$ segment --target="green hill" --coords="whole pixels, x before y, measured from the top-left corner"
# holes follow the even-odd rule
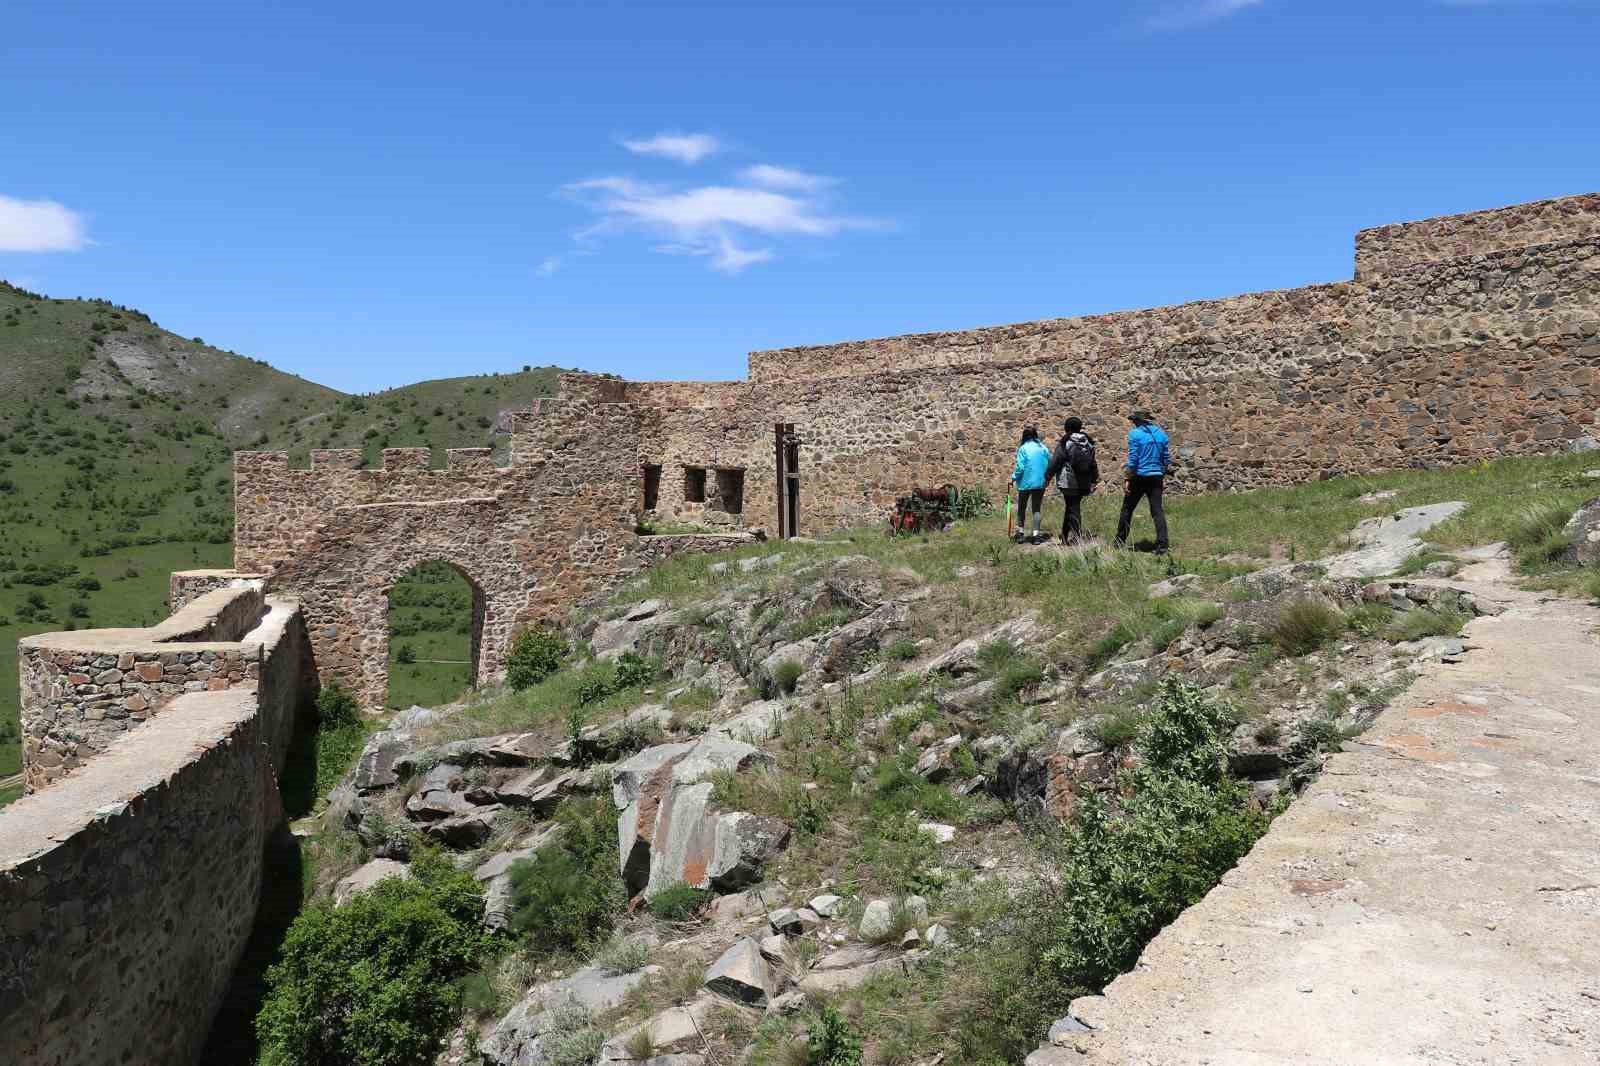
[[[245,448],[288,450],[302,463],[312,447],[363,447],[374,462],[381,447],[424,446],[443,448],[505,444],[493,431],[499,414],[554,391],[557,367],[431,381],[365,396],[349,395],[277,370],[266,363],[163,330],[144,313],[99,300],[52,299],[0,282],[0,782],[20,769],[15,641],[26,634],[72,628],[140,625],[159,620],[171,569],[227,565],[231,559],[233,450]],[[0,784],[0,803],[12,791]]]

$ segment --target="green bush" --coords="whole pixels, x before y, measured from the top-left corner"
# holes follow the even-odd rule
[[[483,902],[474,878],[441,857],[426,854],[413,863],[411,879],[389,878],[335,910],[327,901],[313,905],[295,919],[282,946],[281,957],[267,972],[267,995],[256,1021],[263,1066],[424,1066],[436,1056],[440,1040],[454,1026],[462,1002],[458,982],[476,967],[487,946],[479,927]]]
[[[626,903],[626,894],[617,869],[618,840],[616,812],[607,797],[568,800],[558,811],[557,819],[564,829],[557,841],[540,848],[531,858],[518,861],[511,868],[513,913],[512,928],[526,938],[531,946],[543,953],[580,950],[593,945],[609,932],[613,919]]]
[[[1225,774],[1225,744],[1236,715],[1186,681],[1164,681],[1138,733],[1139,767],[1125,775],[1118,810],[1095,794],[1081,799],[1059,850],[1060,876],[1046,881],[1033,898],[1010,915],[1005,941],[993,945],[996,959],[1014,958],[990,971],[985,1013],[972,1024],[971,1041],[1021,1054],[1039,1039],[1041,1021],[1059,1016],[1075,996],[1098,991],[1116,975],[1130,968],[1149,939],[1207,892],[1243,856],[1266,828],[1267,817],[1249,808],[1247,788]]]
[[[884,659],[891,661],[908,661],[915,658],[918,653],[918,646],[916,641],[909,638],[900,638],[885,646],[882,654]]]
[[[647,686],[655,681],[660,672],[660,665],[657,660],[644,658],[632,652],[625,652],[618,657],[614,673],[614,689],[619,691],[629,688]]]
[[[1527,572],[1537,572],[1548,567],[1572,543],[1565,527],[1572,514],[1572,507],[1552,500],[1526,507],[1507,530],[1506,540],[1520,570]]]
[[[542,627],[523,629],[515,636],[506,658],[507,682],[514,691],[522,691],[544,680],[561,668],[569,652],[567,642],[558,631]]]
[[[824,1007],[808,1033],[806,1066],[860,1066],[863,1061],[862,1042],[860,1037],[841,1014],[833,1007]]]
[[[697,915],[711,895],[709,891],[695,888],[684,883],[677,882],[663,888],[648,900],[650,912],[658,919],[671,922],[684,922]]]
[[[784,694],[789,694],[793,692],[804,670],[803,666],[797,662],[790,660],[779,663],[773,670],[771,677],[772,685],[776,692]]]
[[[331,681],[320,688],[316,701],[316,723],[312,738],[314,775],[313,780],[314,795],[310,799],[323,796],[335,787],[360,754],[368,733],[368,725],[361,715],[355,696],[338,681]],[[286,791],[293,790],[286,784]]]
[[[1347,625],[1342,613],[1335,607],[1316,599],[1304,598],[1284,606],[1273,621],[1267,626],[1267,635],[1286,655],[1301,656],[1314,651],[1338,635]]]
[[[1457,636],[1469,618],[1464,613],[1433,609],[1421,609],[1399,613],[1385,630],[1386,639],[1396,643],[1418,640],[1433,636]]]
[[[574,692],[580,706],[587,706],[602,701],[620,689],[617,683],[617,673],[614,664],[606,662],[597,662],[588,666],[579,674]]]
[[[404,664],[408,665],[416,662],[416,654],[413,646],[408,643],[403,643],[397,648],[396,661],[400,664]]]

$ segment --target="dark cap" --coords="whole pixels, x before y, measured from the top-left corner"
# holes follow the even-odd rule
[[[1078,416],[1073,416],[1066,419],[1063,428],[1068,434],[1080,431],[1083,425],[1082,421]]]
[[[1137,409],[1128,415],[1129,420],[1138,423],[1155,421],[1149,411],[1142,409]]]

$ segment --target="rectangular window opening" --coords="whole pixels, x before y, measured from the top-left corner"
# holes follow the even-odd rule
[[[643,510],[648,511],[654,510],[658,507],[660,485],[662,470],[661,465],[646,464],[642,466],[643,476]]]
[[[695,503],[704,503],[706,496],[706,472],[705,468],[685,466],[684,471],[684,498],[686,502]]]
[[[716,487],[722,510],[729,514],[736,515],[742,514],[745,470],[741,469],[718,469],[716,473]]]

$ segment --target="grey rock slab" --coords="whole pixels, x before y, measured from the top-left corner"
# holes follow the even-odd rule
[[[952,842],[957,834],[956,827],[947,824],[932,822],[919,822],[919,829],[930,836],[939,844],[946,844]]]
[[[788,704],[785,699],[755,701],[747,704],[732,717],[711,726],[710,732],[751,744],[757,744],[779,734]]]
[[[949,944],[951,939],[949,929],[940,923],[933,923],[927,927],[924,936],[924,940],[929,947],[939,947]]]
[[[866,906],[858,926],[858,932],[863,940],[877,940],[887,936],[893,925],[893,907],[888,900],[876,899],[869,902]]]
[[[497,816],[503,808],[499,805],[473,807],[470,813],[426,823],[421,831],[429,837],[454,848],[467,849],[481,846],[493,833]]]
[[[770,993],[771,977],[769,965],[763,956],[759,945],[753,938],[742,938],[724,952],[706,972],[704,983],[708,990],[751,1005],[764,1005]]]
[[[492,1029],[482,1043],[483,1058],[494,1066],[541,1066],[547,1059],[543,1041],[553,1008],[573,1001],[593,1011],[603,1011],[616,1006],[638,985],[662,969],[658,966],[648,966],[631,974],[609,975],[594,967],[586,967],[563,979],[539,985],[529,991]]]
[[[808,903],[810,909],[823,918],[835,917],[843,898],[834,894],[824,894],[812,898]]]
[[[773,964],[780,965],[785,962],[788,939],[781,934],[773,934],[761,939],[760,948],[764,957]]]
[[[1424,546],[1418,535],[1460,512],[1467,506],[1462,500],[1405,509],[1390,515],[1366,520],[1358,525],[1352,537],[1357,546],[1354,550],[1322,560],[1329,578],[1353,578],[1374,577],[1392,573]]]
[[[368,739],[352,773],[352,783],[357,791],[366,792],[388,788],[398,783],[401,776],[396,764],[409,749],[413,741],[412,734],[403,731],[385,730],[377,733]]]
[[[919,927],[925,926],[929,919],[929,905],[925,897],[918,895],[913,895],[906,898],[903,903],[905,910],[911,917],[915,925]]]
[[[932,783],[940,783],[954,776],[956,771],[951,759],[952,754],[961,745],[962,737],[958,734],[949,737],[931,746],[922,753],[914,767],[914,772]]]
[[[1147,597],[1153,599],[1171,597],[1181,595],[1196,588],[1202,584],[1202,579],[1196,574],[1181,574],[1150,585],[1147,591]]]
[[[943,690],[936,693],[934,699],[939,709],[948,714],[967,714],[986,709],[994,702],[999,686],[999,680],[991,678],[973,683],[959,688]]]
[[[355,895],[368,890],[382,880],[392,877],[407,879],[411,878],[411,871],[408,865],[389,859],[380,858],[369,861],[338,882],[334,891],[335,906],[342,905]]]
[[[1600,566],[1600,496],[1587,502],[1576,510],[1564,528],[1564,532],[1570,540],[1570,544],[1562,554],[1561,561],[1569,565],[1580,566]]]
[[[978,653],[983,646],[999,639],[1009,640],[1019,648],[1026,649],[1036,645],[1047,633],[1037,622],[1037,613],[1031,611],[1000,624],[980,635],[963,641],[928,662],[922,669],[926,674],[941,673],[959,675],[973,673],[978,669]]]

